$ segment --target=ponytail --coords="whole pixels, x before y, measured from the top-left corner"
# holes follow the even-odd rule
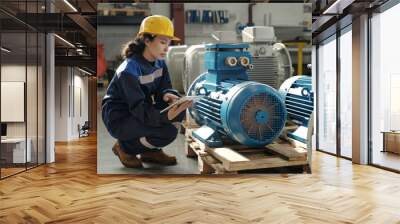
[[[143,33],[145,34],[139,36],[125,44],[121,53],[123,58],[128,58],[132,56],[133,55],[142,55],[146,46],[145,44],[145,40],[153,41],[155,37],[156,36],[147,33]]]

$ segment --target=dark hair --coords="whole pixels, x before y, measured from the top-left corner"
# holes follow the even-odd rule
[[[122,57],[125,58],[131,57],[131,56],[136,54],[140,55],[144,53],[143,52],[145,48],[145,40],[153,41],[155,37],[155,35],[145,33],[141,35],[130,41],[124,45],[122,52]]]

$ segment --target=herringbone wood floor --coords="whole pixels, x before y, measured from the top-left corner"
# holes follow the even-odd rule
[[[386,223],[400,223],[400,175],[368,166],[351,165],[350,161],[336,158],[319,152],[314,153],[313,174],[267,175],[248,175],[224,177],[201,177],[197,176],[185,177],[170,176],[166,177],[110,176],[97,176],[96,171],[96,147],[95,136],[75,142],[57,145],[56,163],[40,167],[7,179],[0,181],[0,223],[178,223]]]

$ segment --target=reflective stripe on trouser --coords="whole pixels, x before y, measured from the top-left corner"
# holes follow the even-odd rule
[[[137,138],[129,140],[120,140],[120,144],[122,148],[126,153],[130,154],[134,154],[134,155],[142,153],[149,150],[158,150],[168,145],[173,142],[176,138],[178,132],[176,128],[172,124],[168,124],[162,127],[152,128],[147,128],[148,135]]]
[[[147,141],[146,137],[141,137],[139,140],[140,143],[144,146],[150,149],[153,149],[158,148]]]

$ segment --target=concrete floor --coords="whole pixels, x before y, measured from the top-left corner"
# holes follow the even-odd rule
[[[114,155],[111,149],[116,140],[107,132],[101,118],[100,106],[98,106],[97,141],[97,173],[100,174],[167,174],[199,174],[197,166],[197,159],[187,158],[185,154],[184,145],[184,135],[180,134],[174,142],[164,148],[164,151],[171,155],[177,156],[178,164],[174,166],[162,166],[155,164],[144,163],[144,168],[137,169],[131,168],[125,168],[120,162],[118,157]],[[105,91],[104,88],[98,88],[98,102],[100,103]]]

